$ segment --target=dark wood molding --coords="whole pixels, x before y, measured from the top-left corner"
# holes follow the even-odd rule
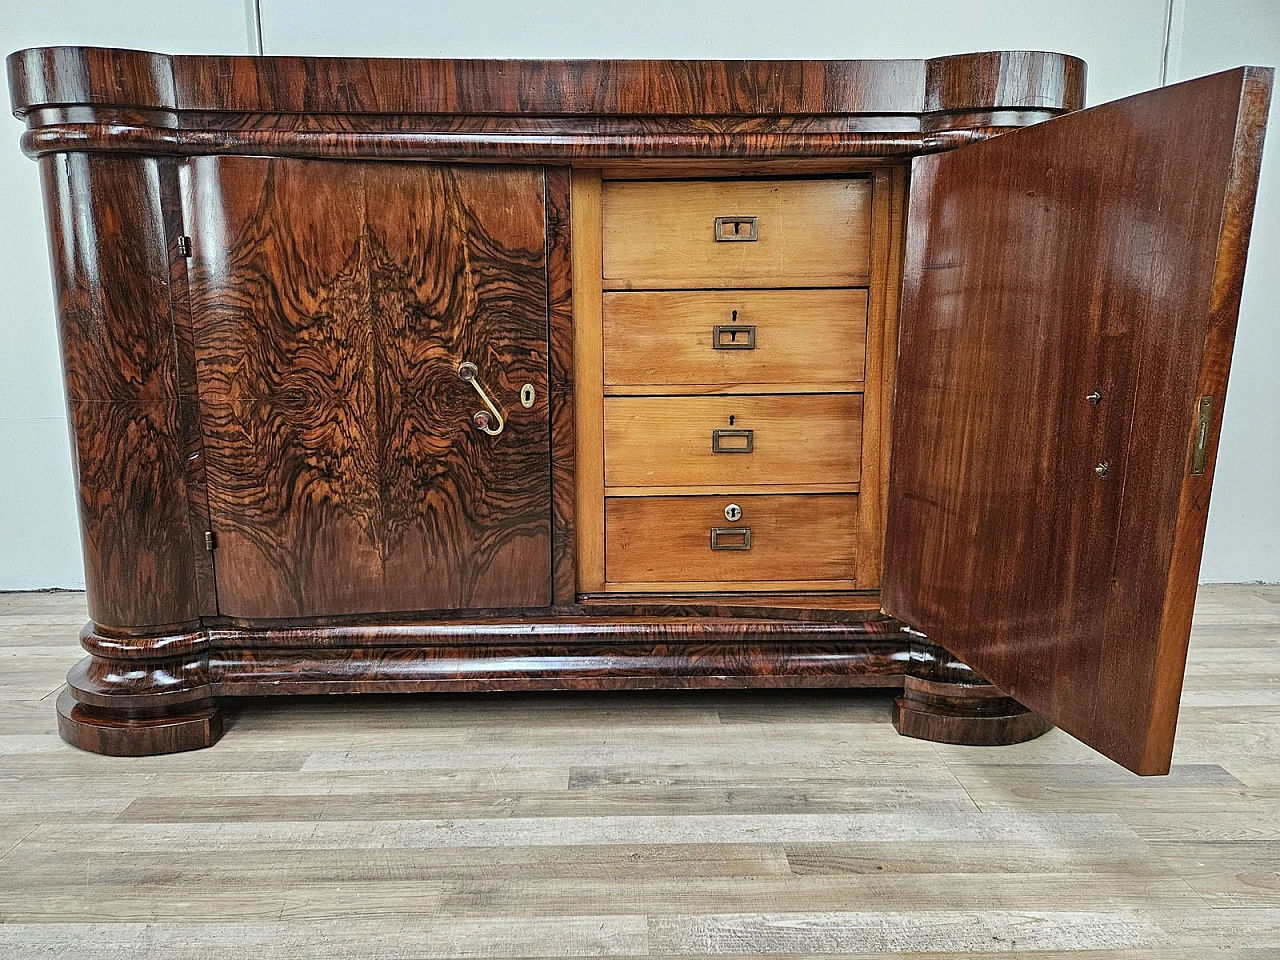
[[[1011,743],[1042,732],[1049,727],[930,645],[927,650],[884,617],[843,623],[696,615],[662,619],[599,615],[585,607],[554,616],[492,617],[393,623],[373,619],[337,625],[238,625],[219,617],[206,626],[181,625],[168,633],[122,636],[87,625],[81,643],[91,655],[71,670],[59,704],[59,728],[66,740],[85,749],[117,756],[163,753],[209,746],[221,735],[220,698],[331,693],[402,693],[525,690],[872,688],[907,686],[911,718],[900,725],[903,734],[960,743]],[[913,695],[926,682],[946,689],[947,700]],[[721,613],[750,612],[722,606]]]
[[[57,123],[28,130],[22,137],[23,149],[31,158],[66,152],[114,153],[159,156],[252,155],[311,158],[372,159],[418,159],[563,163],[569,161],[702,158],[707,159],[821,159],[900,158],[947,149],[1054,115],[1046,111],[948,115],[957,126],[902,130],[864,130],[854,121],[844,130],[813,129],[803,118],[717,122],[708,119],[703,133],[680,129],[681,124],[650,120],[562,126],[554,132],[530,132],[526,123],[506,118],[462,126],[474,128],[384,132],[377,130],[337,131],[219,130],[176,130],[109,123]]]
[[[608,159],[704,157],[741,158],[900,157],[954,146],[959,132],[972,139],[1078,108],[1084,103],[1084,62],[1062,54],[1026,51],[985,52],[922,60],[777,61],[483,60],[182,56],[103,48],[55,47],[21,50],[8,57],[12,109],[29,124],[22,146],[32,156],[69,151],[167,155],[252,154],[272,156],[422,158],[551,162],[588,158]]]
[[[502,60],[167,55],[139,50],[89,47],[44,47],[19,50],[8,57],[9,86],[15,114],[45,105],[102,104],[153,110],[293,114],[322,113],[593,116],[764,116],[842,114],[910,114],[1005,108],[1074,110],[1082,107],[1086,65],[1080,59],[1046,51],[996,51],[953,55],[927,60]]]
[[[1004,110],[1030,110],[1073,111],[1083,108],[1087,66],[1081,59],[1054,53],[1027,51],[994,51],[943,56],[925,61],[925,94],[921,112],[927,114],[965,113]]]

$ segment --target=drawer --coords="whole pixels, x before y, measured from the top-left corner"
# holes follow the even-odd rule
[[[647,397],[606,397],[604,402],[605,480],[606,487],[774,485],[856,483],[860,476],[863,395],[859,394],[781,395]]]
[[[858,382],[864,378],[867,324],[867,292],[861,288],[808,290],[636,291],[605,293],[602,301],[605,385],[641,385],[814,384]]]
[[[817,494],[736,496],[610,497],[605,502],[605,553],[606,581],[612,584],[642,585],[646,584],[776,582],[844,581],[840,586],[851,586],[854,578],[858,496],[850,494]],[[725,510],[735,504],[742,512],[734,522],[727,521]]]
[[[864,178],[769,181],[614,181],[603,184],[603,275],[606,288],[683,288],[855,286],[868,284],[870,271],[870,181]]]

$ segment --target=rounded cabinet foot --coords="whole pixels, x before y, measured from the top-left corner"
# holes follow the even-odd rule
[[[1052,724],[1045,717],[1030,710],[986,681],[937,645],[927,641],[913,643],[911,666],[904,680],[903,692],[894,702],[892,719],[896,730],[903,736],[943,743],[973,746],[998,746],[1023,742],[1040,736],[1052,729]]]
[[[215,703],[182,704],[174,713],[148,717],[126,716],[104,708],[90,706],[77,702],[70,690],[64,688],[57,701],[59,735],[67,742],[86,751],[113,756],[142,756],[187,751],[211,746],[223,735],[222,711]]]
[[[59,734],[68,743],[91,752],[116,756],[140,756],[178,752],[212,746],[224,733],[221,713],[208,679],[207,659],[208,635],[196,624],[184,624],[150,633],[107,632],[91,622],[81,632],[81,646],[91,655],[72,667],[57,702]]]

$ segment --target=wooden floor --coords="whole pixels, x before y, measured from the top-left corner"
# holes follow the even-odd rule
[[[1280,588],[1202,588],[1173,773],[1165,779],[1135,778],[1058,731],[1025,745],[992,749],[943,747],[895,736],[887,696],[844,693],[506,695],[250,702],[235,714],[225,738],[212,750],[157,758],[113,759],[76,751],[56,737],[54,700],[86,611],[78,594],[0,594],[0,958],[165,958],[691,956],[901,955],[936,958],[988,952],[1017,957],[1258,960],[1280,956]]]

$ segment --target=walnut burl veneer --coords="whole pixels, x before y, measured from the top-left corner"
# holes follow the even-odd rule
[[[1167,771],[1271,83],[1270,70],[1246,67],[1083,111],[1085,64],[1064,54],[1010,51],[893,61],[514,61],[177,56],[105,48],[45,47],[8,57],[11,99],[43,181],[91,617],[57,711],[63,738],[90,751],[129,756],[209,747],[222,733],[221,707],[229,697],[326,693],[826,686],[901,688],[892,720],[903,735],[964,744],[1006,744],[1040,735],[1054,722],[1141,774]]]

